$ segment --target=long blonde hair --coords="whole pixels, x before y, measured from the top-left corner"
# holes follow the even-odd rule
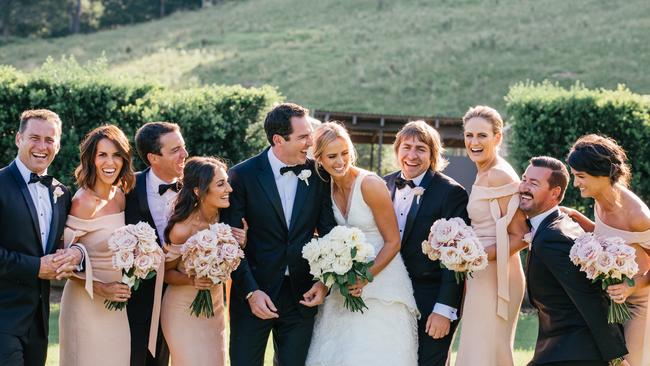
[[[353,145],[349,134],[343,125],[337,121],[332,121],[321,124],[316,130],[314,134],[314,158],[318,161],[321,157],[326,147],[340,137],[345,141],[349,148],[350,160],[350,165],[355,166],[357,155]],[[316,172],[320,175],[318,168]]]

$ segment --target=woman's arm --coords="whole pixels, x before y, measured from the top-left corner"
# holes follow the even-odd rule
[[[574,209],[564,206],[560,206],[560,210],[568,216],[580,226],[584,231],[589,232],[593,232],[595,228],[595,223],[586,216],[580,212]]]

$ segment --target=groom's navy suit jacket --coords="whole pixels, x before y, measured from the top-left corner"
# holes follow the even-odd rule
[[[552,213],[541,222],[535,233],[529,254],[526,272],[528,293],[531,303],[538,310],[539,324],[537,344],[532,362],[536,364],[573,361],[608,361],[627,354],[623,333],[618,324],[608,324],[607,319],[609,302],[601,288],[599,283],[593,283],[569,259],[570,250],[576,238],[584,232],[578,225],[558,210]]]
[[[259,289],[264,291],[276,305],[285,276],[285,271],[288,265],[293,296],[296,304],[313,284],[315,279],[310,275],[307,261],[302,258],[302,247],[312,239],[315,228],[321,236],[329,232],[336,224],[333,214],[329,183],[322,180],[316,173],[313,160],[308,160],[306,165],[312,172],[307,184],[299,179],[289,228],[287,226],[279,193],[267,154],[269,147],[261,153],[231,168],[229,172],[230,181],[233,191],[230,195],[230,207],[222,212],[224,221],[234,227],[242,227],[241,219],[245,218],[249,226],[244,258],[236,271],[232,275],[233,306],[242,301],[246,311],[251,311],[243,299],[248,293]],[[299,305],[300,313],[304,316],[314,316],[317,309]]]
[[[26,336],[35,316],[40,319],[44,332],[48,332],[50,282],[39,278],[40,258],[57,250],[63,232],[70,207],[70,194],[67,188],[55,180],[49,190],[52,214],[48,239],[45,251],[41,242],[39,222],[36,209],[28,188],[15,163],[0,169],[0,231],[0,333],[18,336]],[[54,201],[53,191],[59,186],[64,193]]]
[[[453,272],[440,267],[439,261],[431,261],[422,251],[422,242],[427,239],[432,225],[437,219],[459,217],[469,223],[467,211],[468,195],[464,188],[452,179],[441,173],[428,170],[419,185],[425,190],[418,203],[414,197],[407,219],[402,237],[401,248],[401,254],[414,287],[415,299],[419,310],[425,319],[432,311],[435,304],[440,303],[460,310],[464,283],[457,284]],[[384,177],[393,198],[396,190],[395,181],[400,175],[400,170]]]

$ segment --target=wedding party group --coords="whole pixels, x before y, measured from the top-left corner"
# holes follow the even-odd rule
[[[189,157],[179,124],[153,121],[140,126],[133,139],[136,152],[148,168],[136,173],[132,165],[133,149],[126,134],[116,125],[104,124],[87,133],[79,146],[79,162],[74,174],[76,193],[46,173],[61,147],[64,124],[56,113],[47,109],[25,110],[17,122],[16,157],[0,174],[0,366],[45,365],[48,347],[50,280],[66,279],[59,314],[59,363],[64,366],[134,365],[213,366],[262,366],[271,335],[276,366],[345,366],[349,365],[438,366],[451,365],[451,344],[461,322],[455,366],[514,366],[515,331],[525,292],[538,315],[539,332],[530,366],[650,366],[650,273],[650,208],[627,187],[631,174],[625,151],[610,137],[588,133],[574,142],[563,161],[547,156],[533,156],[521,177],[500,154],[504,124],[497,110],[486,106],[471,107],[462,119],[466,153],[478,170],[470,192],[443,173],[447,163],[439,133],[424,121],[407,122],[395,137],[394,152],[399,170],[384,177],[356,166],[356,149],[343,125],[334,121],[312,126],[308,110],[294,103],[277,104],[265,117],[264,130],[269,146],[257,155],[231,167],[217,157]],[[575,209],[561,206],[566,190],[578,188],[583,199],[594,199],[594,221]],[[528,250],[522,264],[521,250]]]

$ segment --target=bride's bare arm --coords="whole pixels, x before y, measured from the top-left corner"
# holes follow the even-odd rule
[[[373,214],[375,221],[384,241],[383,247],[376,256],[374,263],[370,270],[373,275],[380,273],[390,262],[400,250],[400,239],[397,222],[390,194],[383,180],[373,175],[364,178],[361,184],[361,189],[364,201],[368,204]]]

